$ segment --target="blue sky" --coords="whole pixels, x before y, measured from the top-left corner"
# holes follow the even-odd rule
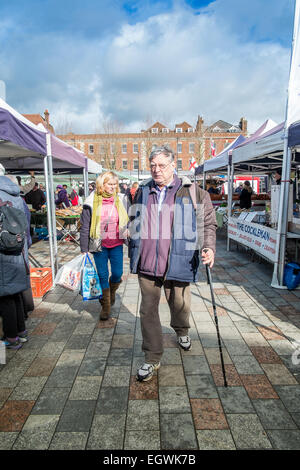
[[[236,124],[243,115],[248,119],[250,131],[254,131],[268,117],[280,123],[284,118],[293,24],[294,0],[251,0],[251,3],[238,0],[126,0],[0,0],[0,79],[5,81],[7,102],[22,113],[43,113],[45,109],[49,109],[51,121],[58,130],[72,130],[76,132],[91,133],[103,130],[103,123],[118,123],[119,130],[138,131],[158,119],[171,128],[176,123],[185,120],[194,126],[199,113],[208,124],[220,119]]]

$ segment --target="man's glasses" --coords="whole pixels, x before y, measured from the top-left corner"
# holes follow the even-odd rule
[[[167,164],[150,164],[150,167],[151,171],[155,170],[156,167],[161,170],[165,170],[172,162],[171,162]]]

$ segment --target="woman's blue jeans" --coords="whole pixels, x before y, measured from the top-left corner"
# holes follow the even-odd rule
[[[102,289],[109,288],[109,272],[108,261],[110,261],[111,273],[111,279],[110,277],[112,283],[120,283],[123,272],[123,245],[119,245],[112,248],[108,248],[102,247],[102,251],[100,252],[93,253],[96,266]]]

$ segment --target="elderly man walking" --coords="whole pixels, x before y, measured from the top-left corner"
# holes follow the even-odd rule
[[[174,153],[167,147],[161,147],[152,152],[149,158],[152,178],[140,186],[135,196],[134,203],[130,209],[130,236],[129,251],[131,272],[137,274],[141,291],[140,317],[143,340],[142,349],[145,354],[145,363],[137,370],[137,381],[147,381],[151,379],[155,370],[159,368],[163,350],[163,337],[159,314],[159,305],[162,286],[170,309],[172,327],[176,333],[178,344],[185,352],[191,349],[191,340],[188,335],[191,304],[189,283],[199,281],[200,254],[204,263],[212,267],[214,263],[216,232],[216,218],[209,194],[186,177],[180,178],[175,174]]]

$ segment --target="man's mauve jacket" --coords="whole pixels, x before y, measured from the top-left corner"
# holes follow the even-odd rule
[[[153,179],[139,186],[133,205],[130,209],[130,234],[129,251],[131,272],[185,282],[197,282],[199,278],[199,266],[200,262],[199,251],[203,248],[210,248],[215,252],[217,227],[215,213],[209,194],[190,181],[187,177],[179,178],[175,176],[173,182],[168,186],[161,211],[158,210],[158,193]]]

